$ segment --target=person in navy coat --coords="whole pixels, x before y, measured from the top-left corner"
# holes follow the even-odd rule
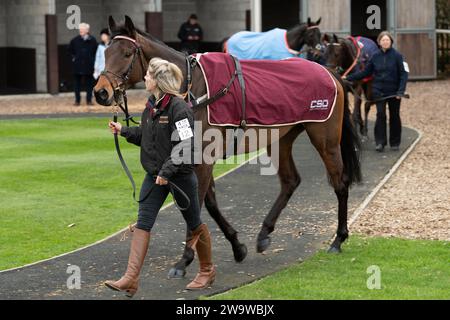
[[[365,70],[348,76],[347,80],[351,81],[360,80],[373,75],[373,91],[374,101],[384,97],[395,96],[395,97],[377,102],[377,116],[375,129],[376,151],[383,152],[387,143],[387,129],[386,104],[389,104],[389,111],[390,119],[389,124],[390,134],[389,141],[392,150],[398,150],[401,143],[401,138],[402,128],[400,114],[401,97],[405,94],[409,69],[402,56],[399,52],[392,47],[394,40],[392,36],[389,32],[385,31],[378,36],[378,43],[381,48],[379,52],[375,54],[369,62]]]
[[[79,106],[81,101],[80,91],[81,93],[81,84],[84,79],[86,87],[86,97],[87,105],[93,105],[92,100],[92,96],[94,80],[93,76],[96,53],[98,44],[95,38],[89,34],[89,25],[85,23],[81,23],[79,26],[79,35],[72,39],[69,46],[69,50],[72,59],[74,79],[75,103],[74,105]]]
[[[191,14],[187,22],[183,23],[180,27],[178,34],[178,37],[181,41],[181,51],[186,53],[190,55],[199,52],[200,48],[201,41],[203,40],[203,31],[198,21],[198,18],[196,14]]]

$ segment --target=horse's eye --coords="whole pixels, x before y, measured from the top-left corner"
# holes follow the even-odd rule
[[[130,52],[126,52],[125,55],[127,57],[129,57],[133,54]]]

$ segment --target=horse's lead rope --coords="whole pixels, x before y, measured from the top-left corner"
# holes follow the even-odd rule
[[[356,66],[360,57],[361,53],[361,49],[357,41],[352,37],[350,37],[351,40],[355,47],[357,51],[357,54],[352,64],[346,71],[343,75],[343,77],[349,76],[348,75]]]
[[[377,99],[373,100],[365,100],[365,103],[375,104],[375,103],[390,99],[392,98],[399,97],[407,99],[410,99],[410,95],[406,93],[402,95],[393,95],[381,97]],[[357,93],[353,87],[353,82],[346,80],[345,79],[344,83],[352,92],[352,93],[354,96],[362,101],[364,101],[364,99]]]
[[[142,199],[138,200],[136,198],[136,185],[133,177],[121,153],[119,141],[117,131],[114,134],[114,139],[116,151],[123,169],[125,172],[132,186],[133,190],[133,198],[135,202],[140,203],[146,200],[155,186],[155,184],[148,190],[146,194]],[[179,187],[175,183],[168,181],[169,186],[170,190],[173,195],[173,199],[175,204],[179,210],[183,211],[187,210],[190,206],[190,200],[187,194]],[[173,189],[175,189],[184,197],[187,202],[187,207],[181,207],[178,203],[175,198],[174,191]],[[114,110],[113,117],[113,122],[117,123],[118,119],[118,114],[117,110]],[[125,109],[121,108],[123,110],[128,110],[127,101],[128,100],[124,99]],[[126,117],[127,121],[130,118],[126,111]]]

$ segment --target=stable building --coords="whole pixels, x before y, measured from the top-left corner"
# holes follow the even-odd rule
[[[397,47],[409,63],[411,71],[410,79],[436,79],[437,68],[436,27],[436,0],[233,0],[53,0],[1,0],[0,5],[0,94],[44,92],[55,93],[71,90],[71,63],[67,48],[70,40],[78,34],[78,30],[69,26],[74,20],[73,14],[79,9],[79,21],[89,23],[91,27],[91,34],[99,40],[99,31],[107,26],[108,15],[113,15],[117,22],[126,14],[130,16],[137,27],[153,34],[174,48],[178,48],[179,42],[177,37],[178,29],[191,13],[196,13],[204,31],[204,41],[202,51],[214,51],[219,49],[219,42],[236,32],[244,30],[263,31],[278,27],[287,29],[310,17],[315,20],[322,16],[321,31],[331,33],[335,33],[341,36],[352,35],[360,35],[374,37],[382,30],[388,30],[393,33]],[[366,9],[375,5],[379,10],[379,29],[368,28],[367,20],[373,15]]]

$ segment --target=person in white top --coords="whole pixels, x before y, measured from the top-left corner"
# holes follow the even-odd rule
[[[105,68],[105,51],[108,46],[109,46],[110,40],[110,35],[109,30],[106,28],[100,32],[101,40],[101,44],[99,44],[98,49],[97,47],[93,76],[95,80],[97,80],[101,73]]]

